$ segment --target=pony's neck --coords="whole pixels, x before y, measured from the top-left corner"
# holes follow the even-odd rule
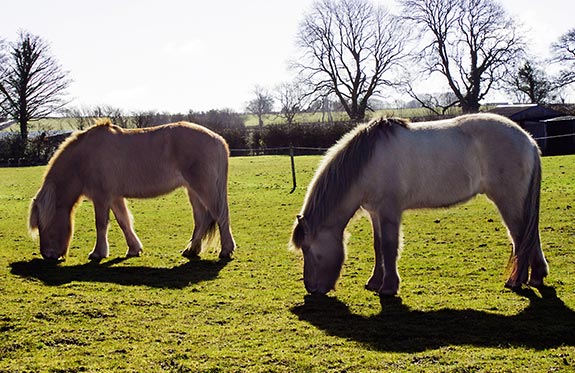
[[[340,231],[344,230],[350,220],[361,206],[361,202],[358,197],[358,193],[349,192],[335,205],[329,210],[329,214],[323,217],[322,222],[312,217],[313,223],[316,227],[324,226],[331,227]],[[304,216],[307,216],[304,212]]]
[[[56,206],[61,206],[71,210],[75,205],[81,196],[82,194],[82,186],[78,178],[74,177],[63,178],[57,177],[53,177],[53,175],[48,174],[44,183],[45,185],[50,184],[54,191]]]

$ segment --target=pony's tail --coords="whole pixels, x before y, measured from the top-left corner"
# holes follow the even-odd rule
[[[230,216],[229,217],[228,196],[228,172],[229,150],[227,144],[223,138],[220,138],[217,154],[217,160],[215,166],[215,187],[216,191],[215,196],[215,211],[210,211],[212,219],[203,240],[206,246],[214,246],[218,237],[217,233],[218,229],[218,223],[229,224]]]
[[[209,223],[208,227],[204,236],[202,239],[202,247],[211,247],[216,245],[218,236],[217,233],[217,224],[216,220],[212,218],[210,222]]]
[[[534,164],[527,194],[524,201],[523,212],[523,231],[516,245],[514,255],[511,256],[509,264],[512,272],[506,286],[515,288],[527,283],[529,275],[529,265],[532,269],[531,279],[537,270],[537,276],[539,281],[548,274],[548,267],[542,252],[539,231],[540,190],[542,176],[541,167],[541,161],[537,147],[534,152]]]

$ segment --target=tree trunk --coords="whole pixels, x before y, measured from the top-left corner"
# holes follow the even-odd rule
[[[21,135],[20,139],[21,145],[19,152],[20,152],[19,157],[24,157],[26,148],[28,143],[28,120],[24,117],[19,119],[20,127],[20,131]]]

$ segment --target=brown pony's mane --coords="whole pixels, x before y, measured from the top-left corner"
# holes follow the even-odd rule
[[[75,131],[62,142],[54,154],[51,158],[48,164],[46,171],[46,176],[60,156],[64,151],[69,150],[75,146],[84,137],[90,133],[96,130],[104,129],[108,129],[121,130],[121,128],[113,124],[109,118],[103,118],[95,121],[94,125],[91,126],[84,130],[79,131]]]
[[[380,138],[389,138],[398,127],[409,128],[409,123],[406,119],[384,117],[375,119],[365,124],[359,125],[341,138],[338,143],[328,150],[316,173],[306,196],[300,218],[305,218],[305,223],[312,231],[324,221],[330,211],[341,202],[341,196],[346,194],[354,182],[360,175],[364,167],[371,159],[374,148],[373,144]],[[292,236],[292,242],[296,247],[300,247],[303,236],[301,224],[297,224]]]

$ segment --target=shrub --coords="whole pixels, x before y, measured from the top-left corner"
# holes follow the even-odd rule
[[[40,135],[30,138],[24,150],[22,147],[22,142],[18,133],[11,133],[3,136],[0,140],[0,164],[6,166],[14,166],[37,165],[46,164],[57,149],[60,144],[69,134],[48,135],[46,132],[42,132]]]
[[[328,148],[335,144],[343,135],[356,125],[352,122],[335,122],[333,123],[314,123],[294,124],[290,125],[286,124],[276,124],[266,126],[260,135],[262,144],[267,148],[287,147],[291,145],[295,147],[308,148]],[[311,149],[299,149],[298,154],[314,154],[318,152]]]

